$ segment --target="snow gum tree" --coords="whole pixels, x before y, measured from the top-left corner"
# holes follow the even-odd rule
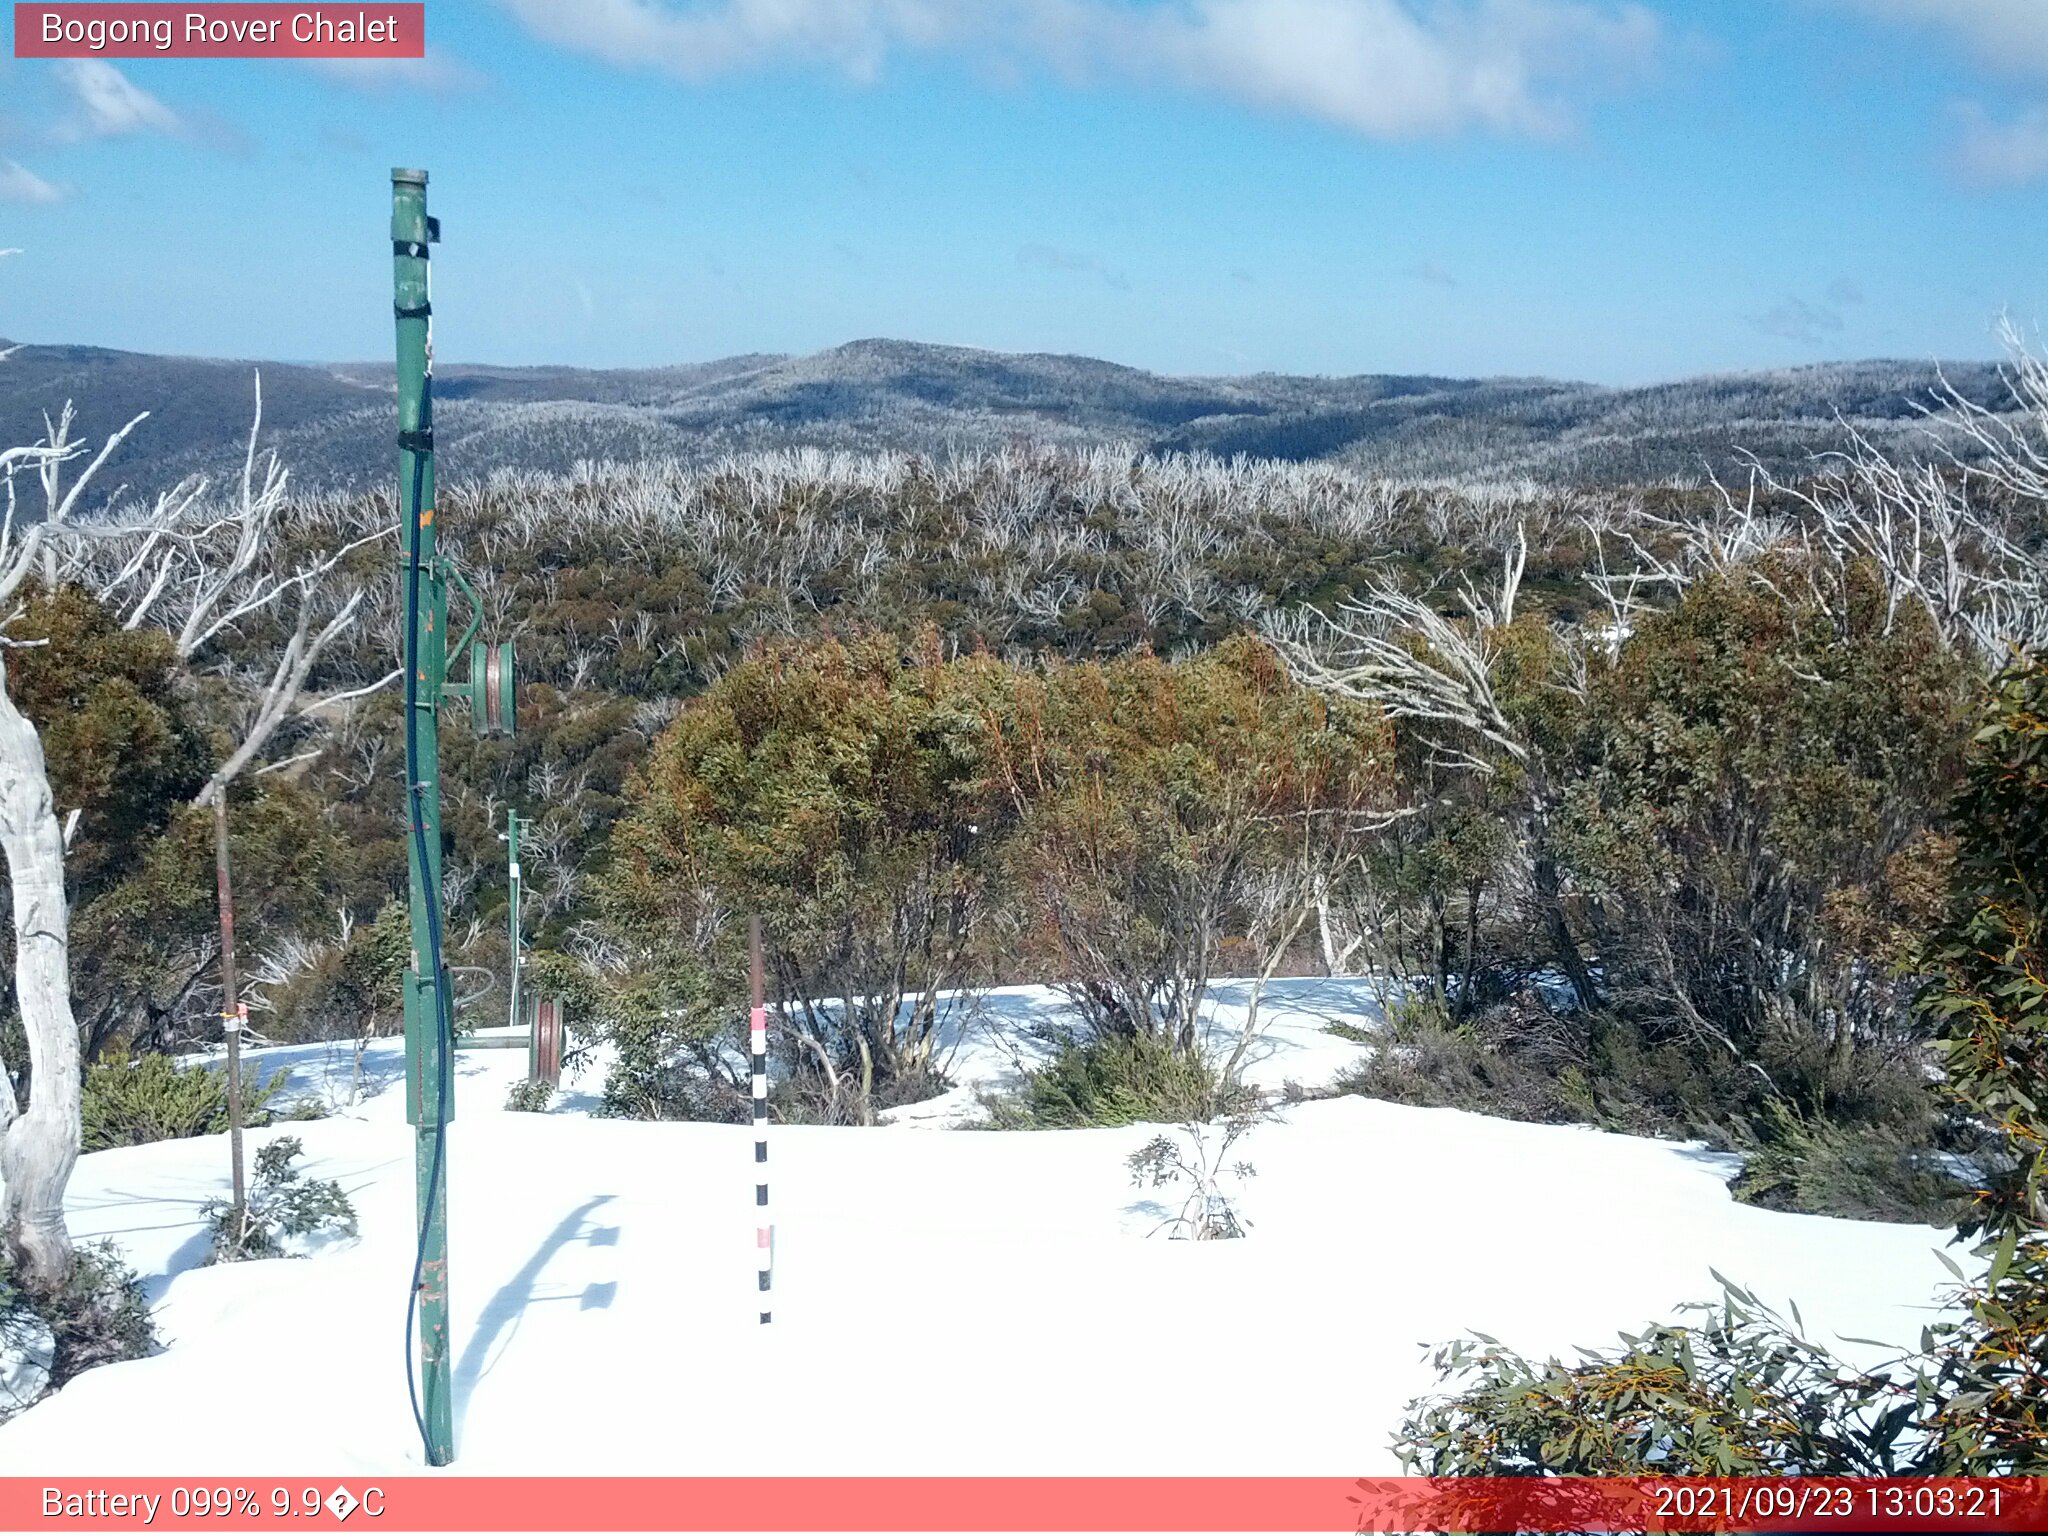
[[[1584,1351],[1576,1364],[1534,1363],[1489,1339],[1457,1341],[1435,1355],[1457,1390],[1416,1403],[1395,1444],[1411,1467],[1433,1477],[1528,1474],[1636,1475],[2039,1476],[2048,1468],[2048,1239],[2044,1237],[2043,1154],[2048,1142],[2048,888],[2048,666],[2022,657],[1992,684],[1951,811],[1958,845],[1949,872],[1946,914],[1920,958],[1930,982],[1919,1002],[1949,1069],[1933,1092],[1984,1123],[2002,1146],[1974,1208],[1958,1225],[1957,1241],[1979,1240],[1980,1273],[1960,1280],[1948,1312],[1924,1332],[1919,1348],[1875,1369],[1856,1369],[1804,1335],[1796,1310],[1789,1323],[1733,1284],[1719,1305],[1694,1307],[1698,1322],[1654,1325],[1613,1352]]]
[[[1174,664],[1147,655],[1102,664],[1058,665],[1019,678],[1012,715],[998,735],[1000,780],[1019,823],[1009,853],[1034,945],[1097,1038],[1155,1037],[1184,1055],[1197,1052],[1201,1008],[1225,938],[1251,939],[1256,983],[1268,981],[1315,913],[1318,894],[1362,857],[1392,798],[1392,738],[1380,710],[1299,687],[1271,648],[1242,635],[1204,656]],[[1225,1069],[1233,1071],[1243,1054],[1243,1040]]]
[[[981,655],[942,661],[934,643],[873,639],[770,648],[742,663],[681,711],[628,792],[635,808],[615,831],[606,914],[645,960],[695,953],[713,965],[730,963],[732,916],[760,911],[796,1054],[835,1116],[864,1117],[885,1092],[903,1094],[932,1071],[942,994],[970,986],[997,967],[1057,978],[1096,1040],[1155,1045],[1182,1060],[1196,1054],[1204,994],[1227,940],[1247,947],[1252,970],[1246,1023],[1219,1074],[1231,1079],[1257,1033],[1262,990],[1312,923],[1319,893],[1362,857],[1391,800],[1392,737],[1378,711],[1299,688],[1265,644],[1245,636],[1199,658],[1018,667]]]
[[[1409,591],[1389,577],[1377,578],[1355,597],[1325,612],[1306,607],[1269,618],[1263,627],[1282,655],[1310,685],[1332,696],[1371,703],[1408,728],[1410,749],[1403,776],[1412,807],[1428,813],[1412,839],[1436,870],[1421,872],[1431,965],[1448,990],[1450,940],[1445,924],[1450,900],[1463,895],[1470,939],[1476,939],[1480,888],[1499,879],[1500,857],[1475,858],[1474,839],[1449,835],[1458,810],[1481,802],[1486,816],[1514,834],[1526,907],[1552,960],[1584,1006],[1598,1005],[1601,989],[1567,914],[1569,893],[1557,850],[1556,825],[1563,791],[1554,749],[1573,716],[1569,701],[1584,688],[1572,654],[1540,616],[1516,612],[1529,556],[1528,529],[1517,523],[1502,552],[1499,577],[1483,588],[1467,579],[1453,598],[1453,614],[1440,611],[1448,594]],[[1460,1009],[1471,1001],[1472,981],[1469,945]]]
[[[37,583],[23,587],[11,632],[43,642],[11,649],[6,657],[8,695],[22,715],[39,728],[55,803],[64,810],[65,871],[77,966],[115,968],[136,944],[183,934],[173,911],[157,906],[170,892],[153,891],[150,906],[139,910],[118,895],[151,864],[158,842],[180,807],[203,783],[211,767],[205,736],[183,696],[168,638],[154,630],[123,630],[117,614],[75,585],[47,594]],[[87,1060],[111,1037],[134,1026],[134,1012],[106,988],[84,985],[75,965],[72,1000]],[[0,1016],[0,1036],[18,1062],[25,1044],[8,986],[0,986],[8,1005]],[[87,920],[88,934],[77,934],[81,915],[109,901],[128,907],[118,928]],[[11,931],[0,943],[11,976],[13,955]]]
[[[926,1077],[937,1046],[942,994],[974,982],[991,894],[989,850],[999,843],[1005,807],[988,786],[986,719],[1005,686],[1005,668],[984,656],[945,661],[929,634],[909,648],[889,637],[771,647],[729,671],[662,736],[627,794],[635,807],[615,831],[606,909],[645,959],[694,952],[715,966],[736,963],[741,927],[725,919],[760,913],[772,975],[796,1049],[796,1068],[815,1084],[819,1111],[832,1119],[866,1120],[880,1099]]]
[[[1903,1024],[1908,986],[1897,980],[1886,929],[1909,923],[1915,892],[1941,876],[1943,803],[1959,769],[1974,669],[1916,608],[1887,617],[1882,582],[1861,563],[1838,572],[1839,602],[1829,607],[1808,596],[1809,561],[1786,553],[1732,575],[1700,579],[1670,611],[1646,617],[1612,666],[1594,666],[1559,834],[1579,895],[1572,915],[1604,963],[1609,997],[1652,1034],[1688,1036],[1754,1061],[1767,1037],[1797,1042],[1839,1080],[1854,1049]]]
[[[1327,618],[1274,627],[1283,650],[1315,684],[1337,696],[1375,699],[1411,726],[1400,761],[1404,790],[1418,814],[1386,842],[1363,884],[1386,893],[1376,961],[1408,976],[1433,974],[1440,998],[1460,1020],[1494,1009],[1510,1029],[1531,1017],[1544,1026],[1511,1046],[1632,1075],[1628,1094],[1689,1114],[1704,1099],[1748,1117],[1768,1098],[1795,1115],[1917,1116],[1909,1069],[1888,1070],[1912,1038],[1898,936],[1924,930],[1946,855],[1941,809],[1963,745],[1977,653],[1856,543],[1817,548],[1739,506],[1697,530],[1693,557],[1651,571],[1677,593],[1661,605],[1618,606],[1611,634],[1570,629],[1513,609],[1524,538],[1515,534],[1498,588],[1458,592],[1453,616],[1436,611],[1444,595],[1381,586]],[[1525,998],[1545,977],[1567,981],[1578,1006],[1562,1010]]]

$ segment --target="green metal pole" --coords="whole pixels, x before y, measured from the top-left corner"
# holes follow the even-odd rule
[[[453,1458],[448,1302],[447,1193],[444,1122],[453,1116],[448,1081],[451,1045],[442,1006],[450,980],[437,950],[438,913],[429,908],[441,889],[441,828],[437,718],[447,671],[447,585],[437,550],[432,432],[428,245],[439,233],[426,213],[426,171],[397,169],[392,172],[392,227],[400,435],[399,502],[402,535],[401,578],[418,589],[417,631],[401,664],[416,668],[408,686],[413,751],[408,754],[409,871],[412,954],[405,990],[408,1121],[414,1126],[420,1250],[417,1284],[421,1410],[428,1462],[441,1467]]]

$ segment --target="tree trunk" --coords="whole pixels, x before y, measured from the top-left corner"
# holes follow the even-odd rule
[[[1532,863],[1532,879],[1543,923],[1551,941],[1553,952],[1573,989],[1580,1007],[1589,1011],[1602,1005],[1600,995],[1564,911],[1561,878],[1554,859],[1540,841]],[[1539,839],[1546,834],[1539,828],[1536,834]]]
[[[1451,939],[1448,923],[1448,898],[1431,894],[1427,899],[1428,919],[1433,936],[1435,985],[1436,996],[1448,1015],[1451,1010],[1451,997],[1449,985],[1451,963],[1450,956]]]
[[[1319,947],[1325,976],[1333,977],[1338,974],[1339,963],[1336,944],[1331,921],[1330,900],[1326,889],[1318,893],[1314,903],[1318,929]]]
[[[238,1250],[248,1233],[244,1173],[240,1046],[241,1026],[234,944],[234,912],[226,786],[222,785],[213,802],[223,997],[221,1019],[227,1043],[226,1084],[230,1142],[232,1194]]]
[[[68,913],[63,864],[63,843],[39,735],[5,691],[4,669],[0,669],[0,847],[9,868],[15,929],[15,985],[30,1058],[31,1085],[28,1108],[6,1128],[0,1147],[0,1179],[4,1179],[4,1200],[0,1200],[0,1229],[26,1281],[46,1285],[60,1284],[70,1273],[73,1251],[64,1213],[64,1192],[79,1153],[81,1134],[81,1082],[79,1040],[69,998]]]
[[[1464,952],[1456,1016],[1461,1019],[1469,1018],[1474,1011],[1474,992],[1477,964],[1477,945],[1480,886],[1477,881],[1467,883],[1467,905]]]

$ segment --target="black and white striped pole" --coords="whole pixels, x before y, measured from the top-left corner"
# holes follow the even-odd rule
[[[773,1229],[768,1219],[767,1148],[766,1132],[768,1120],[767,1094],[766,1035],[767,1021],[760,917],[752,916],[749,923],[751,989],[750,1040],[755,1164],[757,1169],[756,1200],[759,1289],[762,1299],[759,1320],[762,1325],[771,1323],[770,1299],[773,1264]]]

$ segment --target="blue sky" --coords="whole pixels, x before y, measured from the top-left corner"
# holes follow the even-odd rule
[[[460,0],[429,0],[427,61],[385,66],[232,61],[0,62],[0,251],[0,336],[156,351],[307,360],[372,359],[388,353],[388,168],[424,164],[446,239],[436,254],[436,345],[444,361],[648,366],[889,336],[1011,350],[1079,352],[1170,372],[1542,374],[1621,383],[1845,357],[1991,357],[1997,316],[2048,324],[2048,0]]]

